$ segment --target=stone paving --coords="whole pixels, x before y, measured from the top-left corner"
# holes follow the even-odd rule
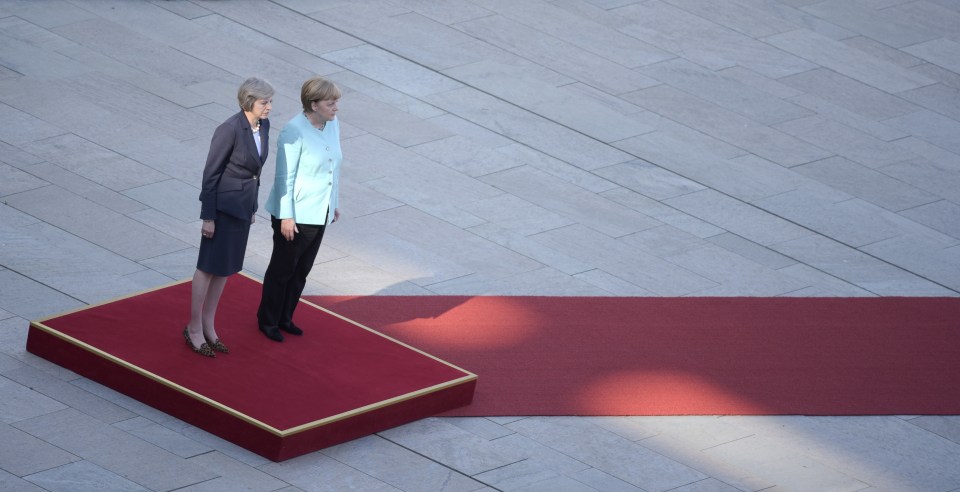
[[[298,110],[299,85],[314,73],[329,76],[345,90],[340,113],[344,136],[343,220],[330,229],[307,290],[311,294],[397,294],[657,296],[957,296],[960,291],[960,0],[502,0],[242,1],[0,0],[0,290],[0,491],[204,490],[513,491],[960,491],[960,420],[959,416],[779,417],[430,418],[285,462],[273,463],[25,352],[28,321],[183,279],[193,274],[199,238],[197,186],[214,126],[236,110],[235,89],[245,76],[262,75],[278,89],[271,118],[275,132]],[[245,270],[262,276],[270,251],[268,217],[262,214],[251,234]],[[264,176],[272,177],[274,148]]]

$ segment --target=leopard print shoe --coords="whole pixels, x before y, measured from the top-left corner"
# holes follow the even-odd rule
[[[207,357],[216,357],[216,355],[209,345],[205,342],[198,348],[194,346],[189,336],[188,329],[186,326],[183,332],[183,334],[186,342],[189,348],[194,352]]]
[[[219,338],[213,342],[209,342],[209,347],[213,350],[217,352],[225,353],[229,353],[229,349],[223,344]]]

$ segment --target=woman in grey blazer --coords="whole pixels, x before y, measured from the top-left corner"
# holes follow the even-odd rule
[[[208,357],[215,357],[215,352],[227,353],[228,349],[217,335],[214,322],[218,303],[228,277],[242,269],[250,227],[255,219],[260,174],[267,157],[269,144],[269,116],[274,90],[269,83],[257,78],[249,78],[240,86],[237,97],[241,110],[217,127],[212,138],[203,175],[200,197],[201,205],[202,235],[196,270],[192,279],[191,318],[183,333],[187,345],[195,352]]]
[[[281,331],[295,335],[302,335],[303,331],[293,323],[292,317],[319,249],[327,224],[339,219],[339,178],[342,159],[339,122],[336,118],[341,91],[333,82],[322,77],[314,77],[304,83],[301,90],[303,112],[291,119],[282,129],[278,143],[275,181],[266,204],[266,210],[271,213],[273,236],[273,248],[270,261],[264,276],[262,296],[258,312],[258,327],[269,339],[280,342],[284,340]]]

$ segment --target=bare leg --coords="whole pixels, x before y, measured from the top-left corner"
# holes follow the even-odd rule
[[[220,276],[212,276],[207,290],[206,299],[202,308],[201,317],[204,337],[211,342],[213,342],[219,339],[215,329],[215,316],[218,305],[228,277]]]
[[[187,327],[191,341],[195,347],[199,347],[206,341],[204,337],[204,327],[209,325],[211,332],[213,328],[213,318],[227,277],[219,277],[197,269],[194,274],[192,282],[191,301],[191,312],[190,321]]]

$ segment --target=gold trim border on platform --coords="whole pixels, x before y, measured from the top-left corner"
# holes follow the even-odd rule
[[[367,331],[382,337],[461,372],[464,376],[450,381],[374,403],[345,412],[284,430],[278,429],[232,408],[115,356],[42,323],[52,319],[130,298],[191,281],[186,279],[90,305],[69,310],[31,322],[30,326],[35,328],[154,381],[280,437],[286,437],[369,412],[415,398],[477,380],[477,375],[425,352],[313,303],[301,298],[300,302],[339,318]],[[238,273],[258,283],[263,282],[243,272]]]

